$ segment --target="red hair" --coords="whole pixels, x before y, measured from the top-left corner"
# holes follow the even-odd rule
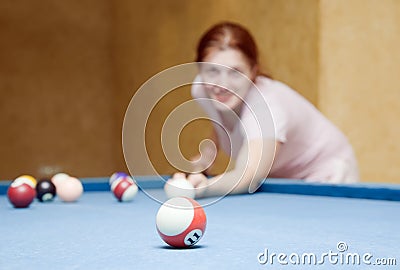
[[[251,67],[259,65],[258,52],[257,46],[254,39],[248,30],[242,26],[238,24],[230,22],[222,22],[211,27],[201,38],[198,44],[197,49],[197,55],[196,62],[203,62],[205,57],[213,50],[225,50],[229,48],[239,50],[246,58]]]

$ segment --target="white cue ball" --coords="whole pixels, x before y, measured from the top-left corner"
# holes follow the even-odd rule
[[[59,173],[55,174],[51,179],[51,183],[52,181],[53,183],[56,187],[56,189],[58,184],[59,186],[59,183],[66,180],[70,178],[70,176],[68,174],[64,173]]]
[[[189,181],[184,178],[175,178],[171,179],[166,183],[164,188],[166,195],[168,199],[176,197],[187,197],[193,199],[195,198],[195,189],[194,187]]]

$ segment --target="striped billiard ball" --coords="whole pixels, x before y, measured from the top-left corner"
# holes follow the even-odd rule
[[[138,187],[131,177],[126,175],[127,176],[122,176],[117,178],[116,180],[112,182],[111,189],[111,190],[116,198],[121,202],[125,202],[132,201],[136,195],[138,191]]]
[[[201,239],[204,234],[206,226],[206,215],[204,210],[200,204],[191,198],[183,197],[174,197],[174,198],[167,200],[160,208],[157,213],[156,220],[156,227],[159,235],[169,246],[180,248],[186,248],[191,247],[197,243]]]

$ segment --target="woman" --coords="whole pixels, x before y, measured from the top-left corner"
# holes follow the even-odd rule
[[[204,34],[198,45],[197,54],[197,62],[201,62],[199,75],[196,81],[209,83],[194,83],[192,89],[192,96],[215,122],[212,139],[215,146],[228,152],[235,161],[234,169],[209,179],[202,173],[189,174],[187,178],[196,188],[196,197],[222,196],[228,194],[250,193],[255,191],[266,177],[303,179],[307,181],[314,181],[330,183],[348,183],[358,181],[357,163],[351,146],[344,135],[308,101],[283,83],[273,80],[260,72],[257,47],[251,34],[239,24],[225,22],[214,26]],[[211,147],[206,147],[203,157],[194,162],[196,171],[202,171],[216,153]],[[263,130],[269,123],[270,118],[275,130],[274,134]],[[182,174],[177,174],[173,177],[182,177]]]

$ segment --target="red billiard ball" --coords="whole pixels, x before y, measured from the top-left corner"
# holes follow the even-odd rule
[[[44,179],[38,182],[36,186],[37,199],[41,202],[43,202],[52,201],[56,195],[56,189],[55,185],[50,181],[52,180]]]
[[[36,192],[34,188],[28,184],[24,183],[13,182],[9,187],[7,192],[7,196],[11,204],[16,208],[25,208],[29,206],[32,202],[36,196]]]
[[[198,202],[190,198],[184,197],[175,197],[170,199],[163,204],[158,211],[156,218],[156,224],[157,232],[164,241],[171,246],[179,248],[184,248],[193,246],[201,239],[204,234],[206,226],[206,215],[204,210]]]
[[[123,176],[121,177],[120,177],[114,181],[113,182],[111,186],[111,190],[116,198],[121,202],[127,202],[133,200],[133,199],[136,195],[138,191],[138,188],[136,184],[131,177],[127,176]]]

